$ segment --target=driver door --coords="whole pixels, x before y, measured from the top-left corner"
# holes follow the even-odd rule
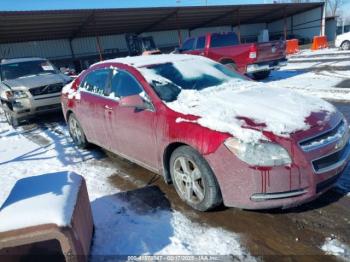
[[[151,102],[148,99],[146,94],[141,85],[133,75],[127,71],[117,69],[119,70],[115,70],[111,78],[111,96],[115,96],[116,104],[117,104],[113,109],[113,128],[108,129],[110,133],[109,135],[112,139],[117,141],[117,147],[112,150],[131,159],[153,169],[157,169],[157,146],[155,134],[156,123],[157,119],[155,110],[150,106],[151,109],[143,109],[137,108],[131,105],[123,105],[122,101],[131,98],[129,101],[137,96],[144,101],[145,104],[149,103],[151,106]]]

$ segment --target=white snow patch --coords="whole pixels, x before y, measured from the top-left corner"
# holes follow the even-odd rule
[[[10,195],[0,209],[0,232],[2,232],[34,226],[53,223],[59,226],[65,226],[70,225],[73,212],[82,178],[74,173],[63,172],[47,175],[25,178],[18,181],[12,190]]]
[[[327,237],[324,243],[321,248],[327,255],[331,255],[338,256],[340,257],[349,259],[350,257],[350,247],[342,243],[338,240],[334,238]]]

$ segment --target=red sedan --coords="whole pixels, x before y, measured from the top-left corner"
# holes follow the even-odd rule
[[[350,157],[349,130],[346,120],[332,105],[320,99],[303,96],[288,90],[268,86],[248,80],[222,65],[202,57],[186,55],[160,55],[156,56],[130,57],[105,61],[94,65],[80,75],[71,85],[64,88],[62,95],[62,106],[71,136],[78,146],[85,147],[91,142],[163,176],[166,183],[173,183],[178,194],[186,203],[198,210],[205,211],[220,205],[252,209],[296,206],[312,200],[330,188],[344,171]]]

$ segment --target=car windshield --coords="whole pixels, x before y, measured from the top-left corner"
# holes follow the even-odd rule
[[[56,73],[56,69],[54,67],[49,61],[45,60],[37,60],[35,61],[30,61],[13,63],[3,64],[1,66],[1,79],[4,80],[10,80],[18,78],[36,75],[45,74],[51,74]]]
[[[244,79],[243,76],[229,69],[223,65],[212,61],[194,59],[190,60],[186,60],[153,65],[141,69],[147,80],[161,99],[166,102],[171,102],[177,99],[178,94],[180,93],[182,89],[191,90],[201,90],[210,87],[220,85],[233,79]]]

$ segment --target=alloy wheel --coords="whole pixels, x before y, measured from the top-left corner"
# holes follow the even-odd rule
[[[80,144],[83,142],[83,135],[80,127],[78,122],[77,121],[74,117],[70,117],[69,121],[69,125],[70,133],[75,143]]]
[[[181,156],[174,160],[173,169],[174,179],[177,187],[179,191],[181,197],[191,203],[196,204],[202,202],[205,196],[205,188],[203,184],[203,178],[201,172],[197,166],[193,161],[188,158],[184,156]]]

